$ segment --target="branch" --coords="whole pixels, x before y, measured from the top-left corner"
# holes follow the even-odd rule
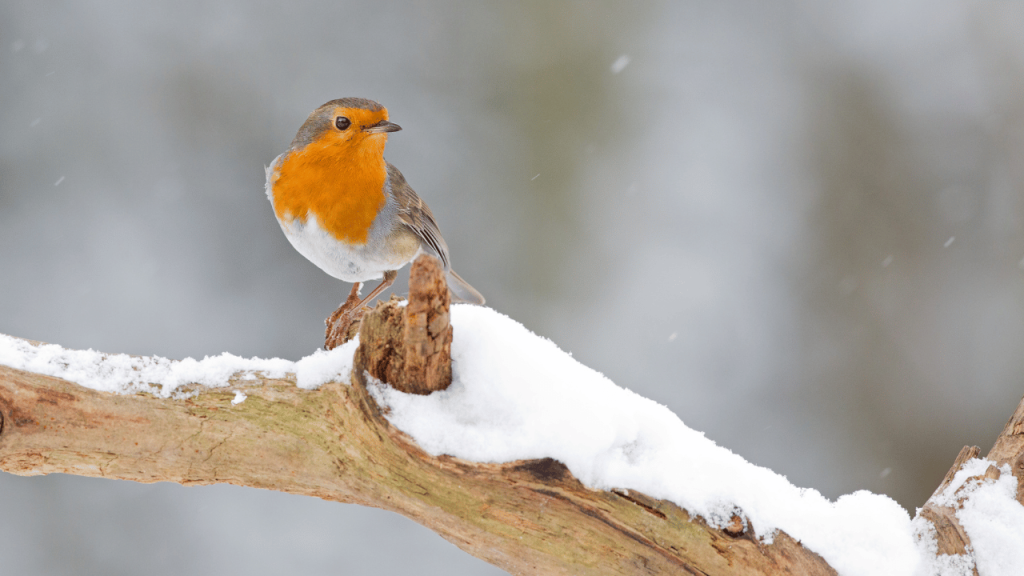
[[[297,388],[293,378],[239,382],[234,387],[249,396],[244,403],[232,405],[233,391],[208,389],[184,401],[156,398],[144,394],[124,396],[94,391],[63,380],[0,366],[0,470],[21,475],[61,473],[147,482],[168,481],[189,485],[226,483],[281,491],[392,510],[423,524],[470,553],[512,573],[593,574],[673,573],[832,574],[825,563],[783,534],[767,547],[740,529],[734,532],[713,530],[672,504],[635,494],[587,490],[557,461],[543,460],[494,465],[428,456],[383,418],[359,377],[352,384],[332,383],[310,392]]]
[[[230,388],[199,388],[186,400],[162,399],[149,394],[119,395],[91,390],[58,378],[0,366],[0,470],[21,475],[63,473],[147,482],[170,481],[188,485],[226,483],[274,490],[391,510],[421,523],[468,552],[515,574],[836,574],[832,568],[785,533],[778,533],[770,546],[758,540],[747,520],[736,516],[728,527],[717,530],[674,504],[632,491],[598,491],[583,486],[562,463],[547,459],[485,465],[447,456],[431,457],[385,419],[367,389],[367,373],[421,393],[445,387],[450,379],[450,342],[447,293],[437,265],[426,264],[426,275],[412,283],[411,303],[403,308],[396,300],[382,304],[363,318],[351,383],[333,382],[311,391],[298,388],[294,377],[232,380]],[[1024,402],[989,456],[1012,458],[1015,474],[1020,466]],[[242,391],[248,399],[234,405],[234,390]],[[931,516],[941,534],[946,530]]]

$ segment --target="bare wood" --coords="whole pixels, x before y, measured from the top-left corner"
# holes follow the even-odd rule
[[[996,462],[998,467],[1008,463],[1013,474],[1018,479],[1017,501],[1024,504],[1024,467],[1024,399],[1022,399],[988,454],[987,458]]]
[[[360,370],[367,370],[375,378],[388,383],[403,382],[405,357],[402,347],[402,337],[405,331],[405,314],[398,297],[393,295],[388,302],[379,302],[368,317],[364,317],[359,330],[360,345],[356,352],[354,361]]]
[[[451,347],[453,332],[450,322],[450,309],[451,299],[443,269],[439,261],[430,255],[421,255],[413,264],[410,271],[409,300],[405,310],[405,331],[403,338],[405,365],[403,382],[392,385],[401,390],[414,393],[423,394],[446,389],[452,381],[451,356]]]
[[[928,520],[934,526],[938,549],[938,554],[949,555],[965,555],[970,548],[970,539],[955,516],[959,506],[939,506],[934,499],[948,488],[955,475],[967,461],[978,456],[980,449],[976,446],[965,446],[960,452],[939,486],[918,513],[922,517]]]

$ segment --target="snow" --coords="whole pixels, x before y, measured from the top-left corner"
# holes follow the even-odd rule
[[[721,527],[737,511],[742,511],[759,537],[769,543],[776,530],[782,530],[819,554],[842,575],[925,575],[934,567],[934,539],[929,557],[928,540],[918,541],[908,513],[889,497],[860,491],[831,502],[813,489],[797,488],[775,472],[749,463],[690,428],[665,407],[618,386],[512,320],[488,308],[459,305],[453,307],[453,384],[449,389],[427,396],[404,394],[378,382],[370,386],[372,395],[386,410],[389,421],[433,455],[447,454],[474,461],[495,463],[549,457],[563,462],[580,481],[591,488],[636,490],[656,498],[667,499]],[[1010,534],[1024,534],[1024,519],[1014,517],[989,528],[1006,540]],[[990,508],[1012,509],[1024,516],[1024,507],[1001,495]],[[980,499],[974,507],[964,506],[967,516],[990,518]],[[950,567],[963,560],[944,558]],[[1014,558],[1007,565],[1024,566]]]
[[[613,74],[618,74],[624,70],[627,67],[631,60],[628,55],[623,54],[618,57],[612,64],[610,68]]]
[[[303,388],[312,389],[332,380],[347,380],[351,371],[353,355],[358,344],[357,338],[331,351],[318,350],[296,362],[279,359],[242,358],[228,353],[197,360],[191,358],[175,361],[160,357],[140,357],[123,354],[105,354],[91,350],[69,350],[53,344],[33,345],[23,340],[0,334],[0,363],[15,368],[61,378],[95,390],[124,394],[148,392],[161,397],[182,396],[181,388],[189,383],[210,387],[230,387],[232,377],[253,381],[256,373],[272,378],[285,378],[290,372],[295,374],[297,385]]]
[[[979,479],[994,462],[979,457],[966,462],[956,474],[948,487],[940,494],[932,498],[932,502],[941,506],[955,506],[960,498],[964,501],[955,514],[970,539],[979,574],[986,576],[1015,576],[1021,574],[1024,566],[1024,507],[1016,501],[1017,481],[1006,463],[1000,469],[999,479]],[[946,576],[970,575],[974,566],[971,562],[941,556],[931,573]],[[927,544],[933,556],[937,548],[934,542],[934,535],[930,535],[933,540]]]
[[[979,573],[988,576],[1020,575],[1024,569],[1024,508],[1016,500],[1017,482],[1008,465],[1004,465],[999,479],[979,483],[957,514],[958,519],[971,539]]]
[[[1015,501],[1017,483],[1006,466],[998,480],[978,480],[991,463],[980,458],[969,461],[935,502],[947,505],[962,499],[957,515],[972,542],[976,558],[935,556],[937,548],[933,527],[921,518],[912,521],[908,513],[889,497],[860,490],[831,502],[815,490],[793,486],[786,478],[749,462],[691,429],[665,407],[617,385],[511,319],[488,308],[466,305],[452,306],[453,342],[453,383],[449,389],[426,396],[403,394],[380,382],[370,382],[370,391],[391,422],[433,455],[447,454],[468,460],[494,463],[551,457],[565,464],[584,485],[596,489],[634,490],[675,503],[714,526],[724,526],[737,513],[749,519],[749,528],[767,544],[780,529],[820,555],[842,575],[957,576],[971,574],[975,560],[980,574],[999,576],[1021,573],[1024,566],[1024,507]],[[329,352],[319,350],[296,362],[279,359],[242,358],[229,354],[180,361],[64,349],[55,345],[38,345],[0,334],[0,364],[66,379],[90,388],[117,393],[149,392],[164,397],[184,396],[183,384],[225,387],[256,379],[256,374],[278,379],[294,373],[297,386],[311,389],[333,380],[348,381],[357,340]],[[244,402],[247,394],[235,389],[234,406]]]
[[[330,351],[317,350],[311,355],[303,358],[293,365],[298,387],[306,389],[315,389],[325,383],[335,380],[341,380],[348,381],[353,366],[353,357],[359,342],[358,337]]]

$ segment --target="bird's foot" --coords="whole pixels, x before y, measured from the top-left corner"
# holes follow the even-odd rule
[[[353,338],[358,334],[359,324],[362,317],[366,310],[358,293],[359,284],[355,284],[346,301],[326,319],[325,349],[331,350]]]
[[[346,308],[344,305],[336,310],[325,322],[326,326],[324,349],[331,350],[354,338],[358,334],[360,322],[368,308],[362,306]]]

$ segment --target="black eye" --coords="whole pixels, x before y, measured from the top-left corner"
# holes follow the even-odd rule
[[[347,129],[351,125],[351,121],[346,117],[342,116],[338,116],[335,120],[335,124],[338,129],[343,131]]]

